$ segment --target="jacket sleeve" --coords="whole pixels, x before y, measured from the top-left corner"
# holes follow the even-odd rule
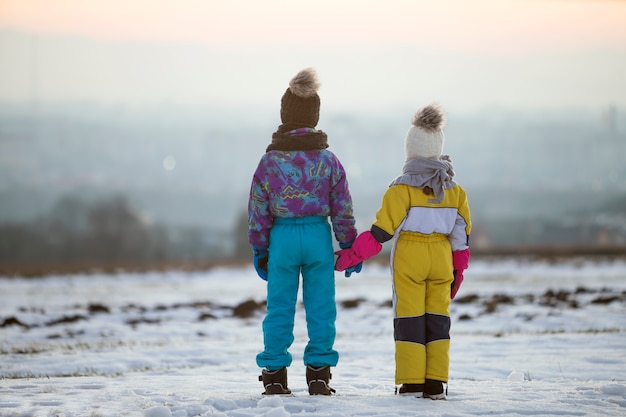
[[[383,197],[381,206],[376,215],[376,219],[371,228],[372,233],[377,240],[382,243],[391,239],[406,217],[410,204],[410,198],[405,188],[398,186],[392,186],[388,188]]]
[[[461,251],[469,248],[469,239],[471,232],[472,225],[471,221],[470,210],[465,191],[459,186],[460,190],[458,197],[456,222],[449,236],[449,240],[453,251]]]
[[[267,247],[269,244],[269,232],[273,223],[273,219],[269,207],[269,194],[267,176],[262,158],[254,174],[251,185],[248,206],[248,239],[250,244],[255,247]]]
[[[336,240],[341,244],[353,242],[356,239],[357,233],[353,211],[353,205],[345,170],[336,156],[333,160],[329,201],[331,222]]]

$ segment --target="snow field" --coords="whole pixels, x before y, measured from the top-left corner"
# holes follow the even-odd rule
[[[0,278],[0,374],[0,416],[224,416],[235,417],[258,416],[470,416],[482,415],[533,416],[626,416],[626,262],[575,262],[552,264],[507,260],[498,262],[473,262],[457,299],[451,304],[452,334],[450,382],[447,401],[434,401],[394,395],[391,291],[387,268],[367,264],[362,273],[347,279],[337,273],[338,316],[336,349],[340,352],[340,363],[333,370],[332,386],[337,389],[337,397],[312,397],[307,394],[302,354],[306,341],[303,308],[297,310],[293,362],[288,372],[292,397],[263,397],[254,359],[262,344],[261,323],[263,316],[264,285],[251,268],[188,272],[75,276],[53,276],[40,280]],[[241,312],[243,304],[251,309]]]

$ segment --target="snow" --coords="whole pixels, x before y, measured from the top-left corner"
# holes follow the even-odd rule
[[[307,339],[302,305],[298,307],[289,383],[294,396],[262,396],[255,358],[262,345],[261,327],[265,286],[251,267],[214,269],[209,271],[102,275],[49,276],[44,279],[0,278],[0,416],[144,416],[148,417],[227,416],[231,417],[342,416],[474,416],[478,415],[545,416],[626,416],[626,263],[621,260],[597,262],[580,259],[556,263],[511,260],[473,261],[457,299],[452,302],[452,340],[450,378],[447,402],[394,395],[394,362],[390,281],[388,269],[370,262],[361,273],[346,280],[341,273],[336,275],[338,311],[336,348],[341,354],[331,382],[338,394],[332,397],[308,396],[302,354]]]

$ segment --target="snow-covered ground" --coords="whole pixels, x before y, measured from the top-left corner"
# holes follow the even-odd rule
[[[555,264],[507,260],[494,262],[473,261],[457,299],[451,306],[453,320],[450,381],[447,401],[434,401],[394,395],[394,370],[390,279],[387,268],[368,263],[361,274],[348,279],[337,273],[338,322],[336,348],[340,353],[340,363],[333,370],[332,386],[338,390],[335,397],[308,396],[301,353],[307,341],[302,307],[297,310],[296,341],[291,350],[295,360],[288,373],[292,397],[263,397],[254,358],[262,346],[261,326],[265,287],[252,268],[214,270],[194,273],[178,272],[106,275],[52,276],[42,279],[0,278],[0,416],[269,416],[478,416],[488,415],[527,416],[626,416],[626,265],[625,261],[588,262],[580,260]]]

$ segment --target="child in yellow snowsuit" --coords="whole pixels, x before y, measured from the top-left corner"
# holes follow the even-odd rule
[[[429,105],[419,110],[415,115],[405,141],[406,159],[402,175],[395,179],[387,190],[370,231],[360,233],[351,248],[339,250],[335,269],[342,271],[379,253],[383,243],[395,237],[391,254],[391,268],[393,279],[394,331],[396,368],[394,381],[400,386],[399,393],[434,399],[445,399],[444,386],[448,381],[450,337],[450,299],[455,296],[463,279],[463,272],[468,266],[470,255],[468,243],[471,230],[470,212],[465,190],[453,181],[454,172],[449,156],[442,155],[444,115],[438,105]]]

